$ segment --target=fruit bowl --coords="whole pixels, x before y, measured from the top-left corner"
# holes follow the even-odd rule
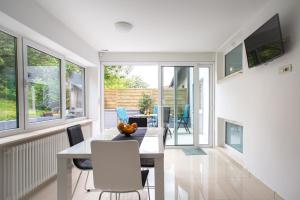
[[[135,123],[130,124],[126,124],[121,122],[122,123],[119,123],[117,127],[120,133],[125,135],[128,136],[134,133],[137,129],[137,124]]]

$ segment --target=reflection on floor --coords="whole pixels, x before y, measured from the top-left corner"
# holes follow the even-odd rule
[[[193,132],[191,128],[189,133],[188,134],[184,128],[180,128],[178,129],[177,140],[179,145],[192,145],[193,143]],[[170,128],[170,130],[172,134],[168,134],[167,137],[166,145],[175,145],[175,139],[174,128]]]
[[[204,149],[208,155],[186,156],[181,149],[165,149],[165,200],[226,200],[230,199],[243,200],[274,200],[274,193],[267,187],[241,167],[216,149]],[[46,184],[39,190],[27,197],[26,200],[56,200],[56,178]],[[82,177],[74,196],[73,200],[97,200],[99,196],[99,192],[92,192],[88,193],[84,191],[84,178]],[[123,194],[120,200],[133,200],[138,199],[136,194]],[[78,170],[73,169],[73,186],[78,174]],[[147,193],[145,189],[142,193],[142,199],[147,200]],[[150,185],[153,185],[153,171],[150,175]],[[90,176],[88,187],[92,187],[92,176]],[[151,189],[151,199],[154,200],[154,191]],[[109,199],[109,195],[106,195],[104,199]]]

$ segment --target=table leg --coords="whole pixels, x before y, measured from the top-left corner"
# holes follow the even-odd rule
[[[155,200],[164,200],[164,157],[154,158],[155,170]]]
[[[57,161],[57,171],[58,169],[57,178],[57,199],[60,200],[71,200],[72,198],[72,166],[71,159],[65,158],[59,158],[58,156]]]

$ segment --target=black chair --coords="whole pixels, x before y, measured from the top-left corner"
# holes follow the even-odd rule
[[[166,137],[168,132],[170,135],[170,137],[172,137],[172,133],[170,129],[169,128],[170,112],[171,112],[170,107],[164,107],[163,110],[163,126],[166,132]]]
[[[164,127],[163,138],[163,142],[164,148],[166,143],[167,134],[168,132],[172,133],[171,132],[168,127],[170,114],[170,107],[164,107],[163,110],[163,119]],[[141,160],[141,167],[144,168],[153,168],[155,167],[154,160],[155,159],[151,159],[143,158]],[[150,186],[148,185],[149,188],[154,188],[154,186]],[[167,120],[167,125],[165,124],[166,122]],[[166,118],[168,119],[165,119]]]
[[[147,127],[147,118],[143,117],[129,117],[129,119],[128,123],[131,124],[133,123],[137,123],[137,126],[140,127]]]
[[[177,126],[178,130],[182,124],[183,125],[186,131],[191,134],[191,133],[189,129],[190,113],[189,114],[190,108],[189,104],[186,104],[184,108],[184,112],[183,115],[178,117],[178,128]]]
[[[145,158],[141,158],[141,167],[144,168],[153,168],[154,166],[154,161],[153,159]],[[168,130],[169,129],[164,128],[163,137],[163,144],[165,148],[166,141]]]
[[[75,191],[83,171],[88,171],[88,173],[85,182],[85,190],[88,192],[91,190],[86,188],[87,182],[89,175],[90,170],[92,170],[92,163],[90,159],[73,159],[73,163],[77,168],[81,170],[81,171],[77,180],[73,193],[74,195],[74,191]],[[71,146],[73,146],[83,141],[84,141],[83,133],[82,132],[81,127],[80,125],[76,125],[67,128],[67,132],[70,145]]]

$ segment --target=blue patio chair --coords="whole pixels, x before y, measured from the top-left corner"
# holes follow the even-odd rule
[[[188,126],[189,126],[190,116],[190,105],[188,104],[186,104],[184,108],[184,111],[182,116],[178,117],[178,130],[181,124],[182,124],[187,132],[190,133],[191,133]]]
[[[125,108],[121,107],[117,107],[119,108],[116,108],[117,115],[120,121],[124,123],[128,123],[129,118],[126,112]]]
[[[152,127],[157,127],[158,125],[158,119],[157,121],[158,117],[158,106],[156,105],[154,105],[153,110],[153,114],[154,114],[156,115],[152,117],[149,121],[149,123],[150,123]]]

